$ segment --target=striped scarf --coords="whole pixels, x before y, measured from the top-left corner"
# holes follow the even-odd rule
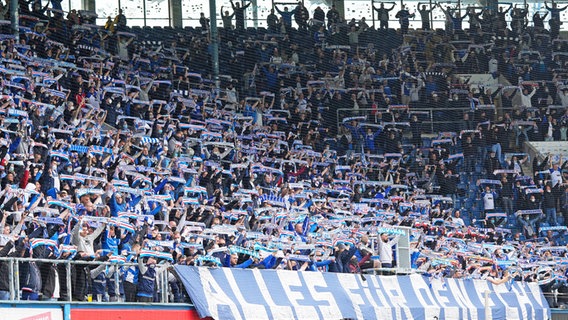
[[[31,247],[29,248],[34,249],[40,246],[46,246],[53,247],[57,248],[57,241],[55,240],[39,238],[35,238],[37,239],[32,239],[30,242]]]
[[[140,253],[140,257],[144,258],[145,257],[153,257],[158,259],[162,259],[170,261],[173,261],[173,258],[171,254],[166,252],[162,252],[150,250],[141,250]]]

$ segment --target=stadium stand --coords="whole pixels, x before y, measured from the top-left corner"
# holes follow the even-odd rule
[[[461,18],[449,8],[450,27],[444,30],[371,29],[366,23],[341,21],[330,9],[324,23],[295,16],[299,29],[290,28],[285,16],[267,29],[220,28],[219,80],[213,79],[210,35],[206,28],[132,28],[112,21],[104,27],[84,22],[80,13],[66,15],[52,9],[21,16],[18,40],[10,31],[10,23],[1,23],[0,171],[1,175],[0,300],[21,300],[181,301],[185,298],[171,265],[184,265],[352,273],[397,271],[393,250],[398,240],[399,226],[411,227],[411,269],[431,278],[486,279],[495,284],[513,280],[538,283],[547,296],[550,306],[561,306],[567,301],[566,269],[568,206],[566,154],[526,154],[525,142],[566,142],[568,122],[567,41],[558,37],[558,31],[517,24],[510,25],[498,14],[469,12],[470,29],[462,29]]]

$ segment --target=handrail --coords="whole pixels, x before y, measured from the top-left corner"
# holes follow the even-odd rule
[[[111,265],[130,266],[134,266],[138,265],[137,263],[127,262],[121,263],[117,263],[105,261],[90,261],[70,260],[56,259],[34,258],[28,258],[6,257],[0,257],[0,261],[6,261],[27,262],[56,263],[82,264],[89,265]]]
[[[65,264],[67,301],[72,303],[73,293],[73,285],[71,279],[72,270],[71,265],[94,265],[98,266],[103,265],[121,267],[137,266],[139,263],[125,262],[91,261],[68,260],[33,258],[0,257],[0,263],[9,263],[9,275],[10,301],[20,301],[19,263],[31,263],[29,262],[56,264]],[[171,265],[167,264],[158,264],[156,267],[156,281],[161,302],[165,303],[169,303],[168,286],[168,272]],[[120,273],[115,271],[113,275],[116,284],[120,284]],[[120,297],[119,289],[120,285],[115,285],[115,295]]]
[[[388,272],[394,274],[421,274],[426,272],[422,270],[403,268],[396,268],[398,267],[392,268],[385,268],[379,267],[377,268],[371,268],[361,269],[362,273],[367,274],[379,272]]]
[[[342,119],[353,116],[367,116],[367,120],[368,120],[378,123],[378,120],[376,114],[389,112],[389,110],[384,108],[360,108],[356,109],[352,108],[340,108],[336,110],[337,124],[337,129],[339,133],[342,122]],[[408,113],[417,112],[428,112],[429,121],[422,121],[422,124],[429,124],[430,131],[426,133],[435,134],[434,126],[437,124],[444,124],[455,123],[455,120],[439,121],[433,121],[434,113],[443,112],[468,112],[472,109],[468,107],[448,107],[442,108],[434,107],[412,107],[408,109]],[[511,109],[501,109],[505,112],[509,112]],[[384,124],[388,124],[388,122],[383,122]]]

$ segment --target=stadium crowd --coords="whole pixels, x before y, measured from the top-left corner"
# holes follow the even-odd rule
[[[236,4],[223,14],[219,51],[220,89],[213,80],[210,29],[204,15],[201,28],[173,29],[129,28],[122,13],[103,27],[93,26],[91,14],[71,11],[65,18],[60,8],[26,8],[21,4],[19,41],[10,32],[8,22],[1,25],[0,173],[1,257],[28,257],[57,260],[112,261],[113,265],[73,265],[72,292],[67,292],[65,265],[25,260],[19,264],[21,299],[84,301],[89,293],[105,301],[156,301],[156,269],[173,264],[358,273],[373,267],[386,273],[395,266],[394,249],[403,232],[398,226],[411,227],[412,267],[430,277],[483,278],[495,283],[537,280],[544,290],[566,292],[566,222],[568,218],[566,155],[544,155],[531,160],[521,150],[524,141],[566,141],[568,92],[565,82],[567,41],[559,38],[556,3],[550,7],[551,29],[545,29],[540,14],[529,28],[523,7],[495,13],[468,8],[463,18],[458,10],[446,6],[446,30],[432,30],[426,13],[419,12],[423,22],[421,30],[408,30],[409,10],[399,10],[400,30],[388,29],[389,11],[381,5],[377,10],[381,28],[372,30],[364,20],[343,21],[334,6],[326,13],[319,7],[311,16],[305,7],[276,9],[267,19],[268,29],[244,29],[243,14],[249,5]],[[10,299],[9,262],[0,260],[0,300]],[[489,74],[494,85],[473,84],[459,74]],[[183,299],[174,274],[168,277],[174,302]],[[471,28],[461,27],[466,16]]]

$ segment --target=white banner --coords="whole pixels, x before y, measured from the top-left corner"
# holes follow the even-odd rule
[[[549,307],[537,283],[524,283],[518,282],[496,285],[484,280],[454,279],[434,279],[420,275],[400,276],[382,276],[319,272],[299,272],[295,271],[196,267],[176,265],[175,269],[195,306],[200,317],[210,317],[217,319],[399,319],[468,319],[476,320],[503,319],[522,319],[545,320],[550,318]],[[485,292],[489,293],[486,301]]]

